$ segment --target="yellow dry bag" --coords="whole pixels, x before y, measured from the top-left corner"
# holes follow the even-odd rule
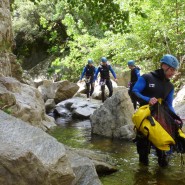
[[[139,131],[148,138],[150,142],[152,142],[154,146],[161,150],[166,150],[166,151],[170,150],[170,145],[175,145],[175,141],[174,140],[171,136],[151,115],[151,113],[149,105],[145,105],[141,107],[133,114],[132,120],[135,125],[135,126],[137,129]]]

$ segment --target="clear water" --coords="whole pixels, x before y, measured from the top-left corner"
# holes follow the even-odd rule
[[[107,153],[114,158],[117,163],[118,172],[113,173],[113,174],[100,177],[103,185],[185,185],[185,164],[184,167],[181,163],[181,158],[180,154],[173,154],[173,156],[170,156],[170,165],[166,168],[160,168],[157,163],[157,159],[155,155],[155,151],[151,151],[150,158],[150,164],[148,167],[139,165],[138,160],[138,155],[134,143],[127,141],[113,140],[96,136],[91,137],[91,129],[89,120],[83,121],[74,121],[70,123],[62,123],[62,120],[58,119],[57,121],[60,126],[54,130],[49,133],[59,140],[58,141],[75,148],[84,148],[92,150],[100,151],[104,153]],[[184,158],[185,161],[185,155]]]

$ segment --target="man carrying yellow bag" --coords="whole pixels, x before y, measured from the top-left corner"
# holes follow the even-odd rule
[[[169,151],[172,145],[177,151],[181,150],[177,143],[177,139],[179,136],[179,132],[181,132],[182,122],[180,118],[176,115],[174,110],[172,106],[174,92],[174,88],[173,84],[169,80],[175,73],[179,65],[177,58],[172,55],[167,54],[162,57],[161,61],[161,68],[147,74],[142,75],[138,80],[134,86],[132,91],[134,95],[135,95],[141,106],[138,110],[133,116],[133,121],[135,125],[137,132],[136,141],[137,151],[139,155],[139,160],[142,164],[147,165],[149,164],[148,156],[152,145],[156,147],[156,153],[158,157],[158,162],[159,166],[164,167],[168,165],[166,151]],[[161,100],[159,103],[159,98]],[[185,137],[183,133],[181,134]]]

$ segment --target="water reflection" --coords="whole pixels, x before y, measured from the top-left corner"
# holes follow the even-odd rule
[[[50,133],[61,142],[72,147],[80,148],[84,148],[99,151],[111,155],[115,160],[117,164],[119,171],[110,175],[100,177],[103,185],[185,185],[185,166],[181,166],[181,156],[178,154],[171,155],[170,164],[167,168],[160,168],[157,162],[157,158],[155,155],[154,151],[152,151],[149,157],[150,163],[148,167],[140,165],[138,161],[138,153],[137,155],[135,144],[130,141],[116,140],[112,140],[107,138],[101,137],[94,135],[91,138],[91,128],[89,120],[80,121],[76,121],[68,122],[68,124],[64,123],[59,123],[60,127],[54,130]]]
[[[184,176],[184,172],[183,174],[181,174],[177,173],[176,169],[175,169],[170,166],[164,169],[157,166],[154,168],[152,167],[140,166],[136,171],[134,175],[134,185],[171,185],[183,185],[185,184],[184,179],[184,177],[182,179],[182,175]]]

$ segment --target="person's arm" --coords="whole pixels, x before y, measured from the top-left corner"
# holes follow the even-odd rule
[[[95,81],[95,77],[97,69],[98,68],[94,67],[94,71],[93,80],[93,84]]]
[[[175,111],[173,107],[173,102],[174,92],[174,88],[173,91],[172,89],[166,98],[165,101],[172,112],[173,111],[175,114]]]
[[[95,75],[97,70],[95,66],[94,68],[94,73]]]
[[[135,73],[138,79],[140,76],[140,69],[139,71],[136,67],[135,72]]]
[[[87,68],[85,66],[81,75],[80,79],[81,81],[84,76],[86,72]]]
[[[142,76],[138,78],[138,80],[133,87],[132,92],[139,98],[147,102],[151,101],[150,100],[150,97],[144,96],[141,94],[145,87],[146,87],[146,81],[145,80]]]
[[[99,72],[100,72],[100,69],[99,66],[95,73],[94,78],[94,82],[96,80]]]
[[[115,80],[116,78],[117,80],[116,74],[110,65],[110,68],[109,68]]]

